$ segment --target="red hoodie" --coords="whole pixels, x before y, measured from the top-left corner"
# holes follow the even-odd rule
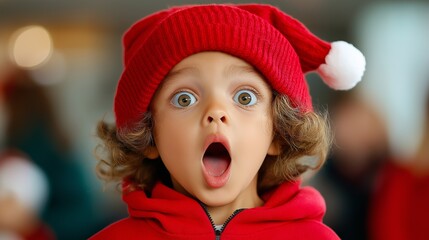
[[[301,188],[299,182],[285,183],[270,193],[263,196],[265,204],[260,207],[236,211],[226,222],[222,230],[216,232],[210,217],[204,207],[199,202],[180,193],[160,183],[155,186],[152,192],[152,196],[148,197],[143,191],[135,191],[123,195],[123,200],[127,203],[130,216],[107,227],[90,238],[92,240],[106,240],[125,239],[129,240],[140,239],[185,239],[189,240],[214,239],[226,240],[231,239],[314,239],[340,239],[332,230],[322,223],[322,218],[325,212],[325,203],[321,195],[314,189],[309,187]]]

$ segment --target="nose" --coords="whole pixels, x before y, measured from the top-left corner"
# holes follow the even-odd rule
[[[222,124],[220,123],[224,124],[228,123],[229,119],[228,115],[227,114],[226,109],[219,104],[211,104],[211,105],[207,107],[207,110],[205,115],[203,119],[205,125],[209,125],[213,123]]]
[[[220,112],[217,112],[210,114],[207,118],[208,123],[210,123],[214,121],[225,123],[226,123],[226,116]]]

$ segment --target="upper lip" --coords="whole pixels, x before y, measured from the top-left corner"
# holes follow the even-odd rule
[[[220,134],[214,134],[209,136],[208,136],[205,141],[204,146],[204,152],[206,152],[209,146],[213,143],[219,143],[223,145],[226,149],[227,150],[229,155],[231,156],[230,152],[230,148],[228,140],[226,137]]]

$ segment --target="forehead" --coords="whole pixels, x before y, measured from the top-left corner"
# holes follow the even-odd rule
[[[231,77],[235,75],[248,75],[263,79],[265,80],[263,76],[251,65],[245,61],[241,59],[225,53],[219,52],[202,52],[190,56],[184,59],[172,68],[165,78],[163,82],[167,82],[177,77],[182,76],[192,75],[199,76],[206,74],[210,74],[214,72],[220,72],[226,77]]]
[[[204,52],[200,52],[189,56],[183,59],[177,64],[172,68],[174,69],[180,67],[184,65],[192,64],[194,65],[203,62],[214,62],[221,61],[226,64],[238,64],[252,66],[240,58],[234,56],[229,54],[217,51],[206,51]]]

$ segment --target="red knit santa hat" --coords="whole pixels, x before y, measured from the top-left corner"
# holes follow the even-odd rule
[[[311,97],[303,73],[310,71],[317,70],[326,84],[335,89],[345,90],[351,88],[361,80],[365,67],[365,59],[361,52],[348,43],[340,42],[328,43],[316,37],[301,23],[272,6],[255,4],[248,5],[198,5],[177,7],[155,13],[138,21],[127,31],[124,37],[124,70],[119,81],[115,97],[114,108],[118,130],[133,127],[139,121],[147,110],[152,98],[160,83],[172,68],[183,59],[195,53],[206,51],[218,51],[230,54],[248,62],[261,72],[275,91],[287,95],[294,106],[304,111],[312,111]]]

